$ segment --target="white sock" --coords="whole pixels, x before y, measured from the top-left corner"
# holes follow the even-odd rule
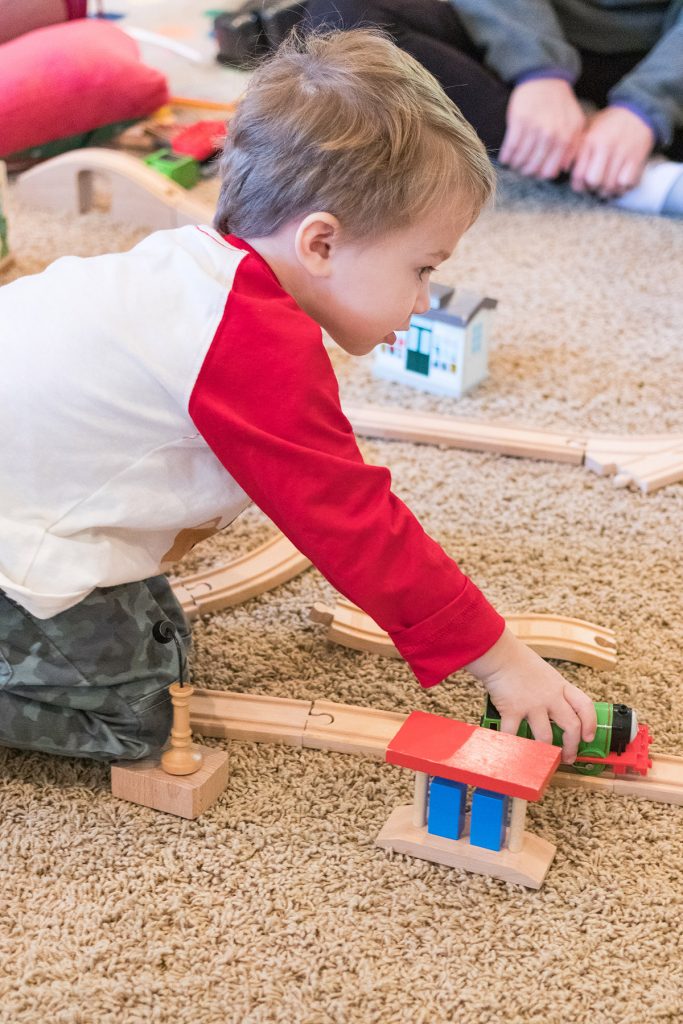
[[[639,184],[619,198],[612,200],[611,204],[628,211],[654,214],[683,215],[683,164],[663,159],[653,159],[646,166]]]

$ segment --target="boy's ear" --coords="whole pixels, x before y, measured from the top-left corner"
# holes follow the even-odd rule
[[[335,216],[326,212],[316,212],[306,216],[300,223],[296,232],[294,244],[297,258],[302,265],[313,277],[329,277],[332,270],[332,257],[340,240],[340,223]]]

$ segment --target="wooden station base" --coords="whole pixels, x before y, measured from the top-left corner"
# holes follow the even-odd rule
[[[464,837],[456,841],[429,834],[425,826],[419,827],[412,824],[413,804],[396,807],[377,837],[376,844],[384,849],[489,876],[535,889],[540,888],[556,853],[556,847],[546,840],[527,832],[523,833],[522,849],[517,853],[505,848],[497,852],[470,845],[468,837]]]
[[[111,770],[111,785],[112,795],[141,805],[189,819],[194,819],[204,812],[223,792],[227,784],[229,772],[229,756],[227,751],[194,745],[192,749],[202,753],[204,759],[201,767],[192,774],[181,776],[170,775],[161,768],[159,758],[113,764]]]

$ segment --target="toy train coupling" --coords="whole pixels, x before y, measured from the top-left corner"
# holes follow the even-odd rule
[[[616,774],[623,774],[627,771],[645,776],[652,765],[648,750],[652,740],[647,724],[639,724],[635,710],[624,704],[614,704],[606,702],[595,702],[597,722],[596,734],[592,741],[579,743],[577,758],[572,767],[577,773],[592,776],[599,776],[610,766]],[[481,727],[500,730],[501,716],[488,695],[486,708],[480,722]],[[562,745],[563,730],[552,722],[552,744],[558,746]],[[523,720],[516,735],[533,739],[533,734],[527,721]]]

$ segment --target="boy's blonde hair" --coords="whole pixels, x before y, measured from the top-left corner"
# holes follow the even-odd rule
[[[274,55],[254,73],[230,126],[221,164],[222,185],[215,220],[218,230],[247,238],[268,236],[292,219],[318,210],[337,215],[347,239],[358,240],[410,225],[438,204],[463,205],[473,221],[495,189],[495,175],[481,140],[430,73],[377,30],[354,30],[346,32],[292,34]]]

